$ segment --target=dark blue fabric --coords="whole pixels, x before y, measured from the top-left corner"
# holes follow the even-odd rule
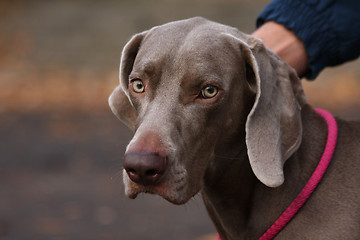
[[[287,28],[292,30],[304,43],[307,53],[309,56],[308,67],[309,71],[304,76],[309,79],[314,79],[324,67],[338,65],[356,58],[360,55],[360,0],[273,0],[263,11],[259,16],[256,23],[257,27],[270,20],[281,23]]]

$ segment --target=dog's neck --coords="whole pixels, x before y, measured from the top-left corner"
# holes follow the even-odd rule
[[[249,161],[247,161],[246,146],[239,156],[234,156],[234,158],[226,157],[216,157],[207,170],[204,180],[204,187],[202,193],[204,202],[208,211],[209,216],[211,217],[219,234],[224,235],[224,230],[228,236],[233,231],[232,227],[236,222],[237,228],[236,232],[245,232],[248,220],[249,213],[254,189],[257,181],[255,177],[251,172]]]
[[[288,160],[284,167],[285,179],[284,184],[276,188],[271,188],[267,187],[257,180],[251,169],[246,152],[246,146],[245,141],[241,142],[237,150],[239,156],[227,157],[216,157],[211,163],[208,168],[204,178],[203,199],[209,214],[221,236],[226,236],[221,240],[234,239],[258,239],[266,230],[281,214],[290,204],[306,183],[316,166],[321,156],[326,140],[326,125],[323,121],[309,106],[305,106],[302,111],[303,125],[303,140],[299,150]],[[320,129],[325,129],[315,137],[313,133],[315,128]],[[319,147],[312,146],[313,142],[319,144]],[[311,125],[306,123],[311,122]]]

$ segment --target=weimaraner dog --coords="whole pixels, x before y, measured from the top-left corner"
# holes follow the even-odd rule
[[[109,98],[110,107],[116,116],[136,133],[127,147],[123,162],[125,193],[130,198],[135,198],[140,193],[155,193],[175,204],[184,204],[200,191],[209,214],[222,240],[258,239],[292,202],[310,178],[324,151],[328,129],[325,121],[307,102],[300,81],[295,72],[272,52],[264,47],[261,41],[234,28],[198,17],[187,20],[172,22],[135,35],[123,49],[120,66],[120,83]],[[339,239],[343,240],[360,239],[360,123],[336,119],[338,127],[338,140],[332,160],[322,180],[304,206],[279,234],[275,239]]]

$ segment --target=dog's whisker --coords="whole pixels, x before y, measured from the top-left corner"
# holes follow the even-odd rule
[[[186,179],[185,176],[178,179],[176,179],[172,182],[176,184],[177,184],[185,180]]]
[[[182,191],[185,187],[185,184],[183,184],[179,186],[174,189],[178,192]]]

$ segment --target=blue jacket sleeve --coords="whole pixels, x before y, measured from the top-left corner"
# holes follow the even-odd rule
[[[338,65],[356,58],[360,55],[360,0],[273,0],[262,12],[257,20],[257,27],[270,20],[283,24],[287,28],[292,30],[304,43],[309,58],[308,65],[308,71],[304,76],[309,79],[314,79],[324,67]]]

